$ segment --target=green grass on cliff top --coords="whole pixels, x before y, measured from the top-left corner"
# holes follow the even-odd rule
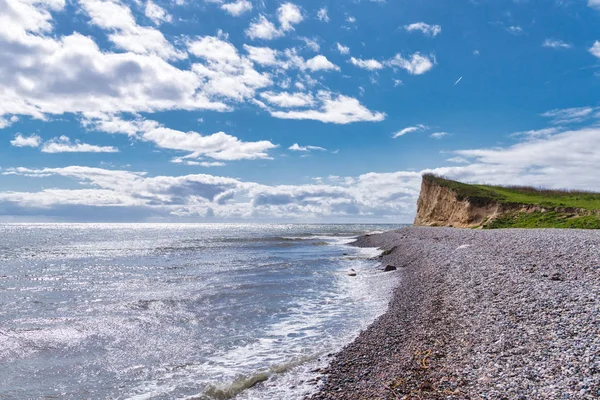
[[[450,180],[434,175],[424,175],[423,179],[451,189],[456,193],[459,200],[467,199],[473,204],[480,205],[484,205],[495,202],[506,204],[517,204],[536,205],[546,208],[575,208],[591,210],[600,210],[600,193],[578,191],[538,189],[530,187],[509,187],[474,184],[467,184]],[[548,221],[549,225],[556,226],[557,221]],[[510,225],[515,227],[516,220]],[[526,224],[525,220],[520,222]],[[581,224],[586,224],[582,220]]]

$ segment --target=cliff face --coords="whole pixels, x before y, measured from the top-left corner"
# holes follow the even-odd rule
[[[492,229],[499,228],[563,228],[600,229],[600,193],[537,189],[526,187],[508,187],[472,184],[467,184],[428,174],[423,176],[416,217],[413,224],[423,226],[449,226],[463,228],[479,227]]]
[[[501,205],[493,202],[483,205],[474,205],[467,199],[459,200],[456,193],[452,190],[446,187],[441,186],[430,180],[423,179],[417,206],[417,215],[413,224],[420,226],[449,226],[466,228],[471,227],[480,226],[485,222],[496,217],[501,210]]]

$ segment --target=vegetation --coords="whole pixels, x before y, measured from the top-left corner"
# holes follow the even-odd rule
[[[476,184],[466,184],[430,174],[422,178],[443,187],[447,187],[456,193],[458,200],[468,200],[472,205],[481,206],[497,203],[509,206],[536,206],[540,209],[530,212],[508,211],[493,219],[485,221],[482,225],[486,229],[509,228],[561,228],[600,229],[600,193],[580,191],[558,190],[551,190],[529,187],[507,186],[496,186]]]
[[[431,181],[441,186],[450,188],[456,193],[459,200],[469,200],[472,204],[483,205],[491,203],[536,205],[541,207],[550,208],[573,208],[589,210],[600,210],[600,193],[587,192],[583,191],[555,190],[551,190],[528,187],[508,186],[497,186],[474,184],[467,184],[450,180],[430,174],[424,176],[424,179]]]
[[[484,225],[484,229],[515,228],[562,228],[585,229],[600,229],[600,217],[597,215],[588,215],[580,216],[552,211],[542,212],[536,211],[529,213],[511,213],[505,214],[495,219],[488,224]]]

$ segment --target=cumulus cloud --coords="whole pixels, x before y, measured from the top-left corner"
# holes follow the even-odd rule
[[[263,15],[261,15],[256,19],[254,20],[246,30],[245,33],[250,39],[256,39],[271,40],[283,36],[284,32],[276,28],[276,26]]]
[[[340,70],[340,68],[328,60],[324,55],[318,55],[306,61],[306,66],[309,70],[314,71]]]
[[[366,108],[356,99],[342,95],[335,95],[330,92],[324,91],[320,91],[317,97],[320,104],[319,109],[303,110],[279,111],[270,110],[271,115],[277,118],[287,119],[308,120],[314,120],[328,123],[345,124],[362,121],[368,121],[373,122],[385,120],[385,113],[371,111]]]
[[[282,92],[278,93],[272,92],[264,92],[260,94],[260,97],[266,100],[270,104],[284,108],[293,108],[311,106],[315,103],[314,97],[310,94],[306,93],[294,93]]]
[[[555,39],[547,39],[543,42],[542,46],[545,47],[559,49],[567,49],[572,48],[572,45],[561,40]]]
[[[239,16],[243,14],[252,10],[253,6],[251,2],[247,0],[240,0],[230,3],[222,4],[221,8],[230,14],[234,16]]]
[[[146,2],[144,11],[146,16],[150,19],[157,25],[159,25],[164,22],[172,22],[172,16],[166,12],[163,8],[159,6],[152,1],[148,0]]]
[[[317,151],[326,151],[328,150],[322,147],[308,145],[306,146],[301,146],[297,143],[296,143],[291,146],[288,149],[292,151],[304,152]]]
[[[429,136],[435,139],[440,139],[449,135],[449,133],[445,132],[434,132]]]
[[[80,4],[91,19],[91,23],[109,32],[108,38],[119,48],[139,54],[151,54],[167,59],[181,59],[186,57],[186,53],[175,49],[159,30],[149,27],[139,26],[136,22],[131,10],[124,4],[106,0],[79,0]],[[161,8],[149,0],[145,9],[145,14],[157,24],[164,21],[169,21],[171,17]]]
[[[168,128],[155,121],[138,118],[131,120],[124,120],[119,117],[107,115],[89,115],[87,119],[82,121],[83,125],[91,129],[112,133],[124,133],[136,137],[140,140],[151,142],[160,148],[189,152],[189,154],[179,159],[186,160],[200,159],[206,157],[222,161],[267,159],[271,158],[267,152],[279,146],[268,141],[245,142],[236,137],[220,131],[207,136],[193,131],[185,132]]]
[[[257,89],[266,87],[272,84],[269,74],[255,71],[252,61],[240,56],[236,48],[230,43],[220,38],[211,36],[205,36],[188,43],[189,52],[199,58],[203,59],[204,63],[197,62],[192,65],[192,69],[203,81],[203,90],[211,96],[220,96],[239,101],[253,97]]]
[[[415,75],[419,75],[423,74],[433,68],[436,63],[435,56],[428,56],[422,55],[418,52],[411,55],[408,59],[398,54],[391,60],[387,61],[387,65],[396,68],[401,68],[405,70],[410,74]]]
[[[562,109],[557,109],[551,110],[541,114],[544,117],[550,118],[552,123],[557,125],[562,124],[569,124],[582,122],[587,120],[595,116],[596,111],[600,110],[600,108],[587,106],[585,107],[577,107]]]
[[[600,58],[600,41],[596,41],[593,46],[589,49],[590,53],[596,57]]]
[[[337,44],[336,42],[336,47],[339,53],[345,55],[349,54],[350,52],[350,48],[341,44],[338,42]]]
[[[157,146],[161,148],[191,152],[186,158],[194,158],[209,157],[218,160],[229,160],[262,159],[270,158],[268,154],[268,150],[278,147],[269,141],[248,142],[244,142],[233,136],[222,132],[218,132],[210,135],[204,136],[196,132],[185,132],[163,127],[159,127],[143,134],[144,139],[154,142]]]
[[[392,138],[396,139],[397,138],[405,135],[409,133],[421,131],[428,129],[428,127],[424,125],[420,124],[419,125],[407,127],[393,134]]]
[[[374,70],[378,70],[384,68],[384,65],[378,61],[373,59],[364,60],[362,59],[358,59],[354,57],[351,57],[350,62],[352,64],[360,68],[361,68],[373,71]]]
[[[13,140],[10,141],[11,145],[17,147],[37,147],[41,144],[42,140],[40,136],[36,135],[24,136],[20,133],[18,133]]]
[[[292,3],[287,2],[280,6],[277,11],[277,16],[280,27],[278,29],[274,23],[268,20],[266,16],[262,15],[255,19],[246,30],[245,33],[250,39],[257,39],[270,40],[284,36],[288,32],[294,30],[294,26],[303,20],[303,16],[299,7]]]
[[[507,32],[508,32],[514,35],[520,35],[524,33],[524,31],[522,27],[518,26],[509,26],[505,28]]]
[[[600,9],[600,0],[588,0],[588,6],[594,8]]]
[[[200,89],[202,81],[194,72],[177,69],[163,58],[177,57],[180,52],[167,43],[163,43],[164,37],[151,32],[139,31],[128,8],[122,5],[92,0],[82,0],[82,7],[91,17],[91,22],[109,31],[109,39],[121,40],[111,35],[127,32],[140,32],[140,38],[130,42],[136,48],[124,53],[113,53],[100,49],[92,39],[75,32],[66,36],[56,36],[52,34],[51,15],[46,8],[49,3],[6,2],[7,12],[0,14],[0,48],[6,49],[0,55],[0,85],[4,90],[0,98],[0,115],[26,115],[42,119],[48,114],[56,114],[87,112],[150,112],[175,108],[188,110],[201,109],[226,110],[227,106],[220,101],[211,101]],[[56,9],[62,9],[57,2]]]
[[[434,55],[428,56],[417,53],[412,54],[409,58],[404,58],[401,54],[397,54],[394,58],[381,62],[374,59],[370,59],[364,60],[353,57],[348,61],[352,64],[360,68],[370,70],[380,70],[387,66],[395,69],[400,68],[405,70],[412,75],[421,75],[433,68],[436,63],[436,59]]]
[[[430,25],[426,23],[422,22],[419,22],[404,26],[404,29],[409,32],[421,31],[424,35],[434,37],[441,33],[442,30],[440,25]]]
[[[278,18],[280,25],[282,31],[286,32],[294,29],[293,25],[300,23],[304,19],[300,8],[296,5],[288,2],[283,4],[278,8],[277,13]]]
[[[100,146],[83,143],[78,140],[71,142],[70,138],[64,135],[45,142],[40,150],[45,153],[77,153],[81,152],[92,153],[112,153],[119,152],[118,148],[111,146]]]
[[[28,192],[0,191],[0,214],[35,211],[42,215],[53,215],[66,206],[74,205],[106,210],[95,214],[104,215],[113,207],[124,209],[141,219],[149,217],[205,216],[209,207],[216,218],[230,219],[311,220],[392,220],[398,222],[410,222],[414,216],[422,173],[431,172],[464,181],[497,184],[527,185],[592,190],[600,190],[600,183],[595,175],[588,172],[600,169],[600,128],[589,127],[530,138],[510,146],[489,148],[477,148],[454,151],[449,161],[453,165],[419,171],[401,171],[386,173],[368,173],[356,176],[315,177],[315,184],[295,185],[267,185],[255,182],[203,174],[176,176],[151,176],[147,173],[76,166],[57,168],[6,168],[0,174],[21,176],[25,179],[44,179],[50,176],[64,176],[84,186],[80,189],[50,189]],[[294,144],[291,151],[301,151],[305,146]]]
[[[326,22],[326,23],[330,21],[330,19],[328,15],[328,11],[326,7],[322,7],[324,8],[319,9],[317,13],[317,18],[321,21]]]

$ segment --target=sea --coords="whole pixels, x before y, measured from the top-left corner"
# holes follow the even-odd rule
[[[382,272],[374,259],[381,251],[348,246],[358,235],[395,229],[400,225],[326,224],[0,224],[0,399],[300,399],[318,389],[316,369],[325,367],[329,359],[385,311],[396,283],[395,274]]]

